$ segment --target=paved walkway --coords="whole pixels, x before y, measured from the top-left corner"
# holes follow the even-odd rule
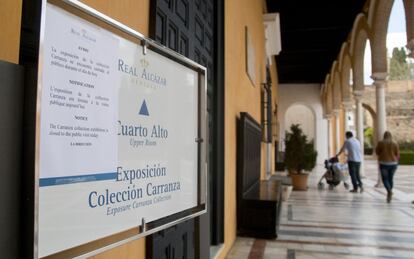
[[[414,258],[414,205],[410,204],[414,197],[414,166],[401,167],[397,170],[394,200],[389,205],[385,201],[385,189],[373,187],[376,182],[376,161],[367,161],[366,166],[365,191],[361,193],[350,193],[341,185],[334,190],[318,190],[316,184],[324,169],[318,168],[317,173],[313,173],[309,183],[309,190],[305,192],[294,191],[289,199],[283,206],[281,224],[278,238],[274,240],[267,240],[238,237],[227,258],[231,259],[250,258],[281,258],[294,259],[317,258],[335,259],[346,258]]]
[[[400,195],[400,199],[404,199],[406,197],[407,199],[414,200],[414,166],[399,166],[396,172],[394,179],[394,188],[398,191]],[[365,168],[367,180],[368,179],[372,181],[377,182],[377,165],[376,161],[369,157],[366,157]]]

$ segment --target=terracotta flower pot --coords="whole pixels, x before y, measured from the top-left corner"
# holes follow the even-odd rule
[[[308,174],[298,174],[292,173],[290,174],[292,181],[293,190],[299,190],[306,191],[308,187],[307,188]]]

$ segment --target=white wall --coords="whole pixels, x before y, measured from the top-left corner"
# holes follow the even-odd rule
[[[281,150],[284,150],[284,146],[283,142],[285,135],[285,131],[288,130],[289,125],[286,125],[286,112],[291,106],[300,104],[308,107],[313,112],[315,120],[315,146],[318,153],[317,164],[323,164],[324,160],[328,158],[328,126],[327,122],[323,117],[323,112],[320,94],[321,86],[320,84],[280,84],[278,90],[278,120],[280,123],[280,137],[279,141]],[[289,121],[294,121],[301,118],[289,118]]]
[[[300,104],[295,104],[290,106],[289,107],[285,114],[285,127],[286,129],[290,129],[290,125],[295,124],[300,124],[301,128],[302,129],[304,134],[308,137],[308,140],[315,140],[315,116],[313,111],[307,106]]]

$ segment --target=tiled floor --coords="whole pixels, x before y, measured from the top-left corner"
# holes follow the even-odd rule
[[[278,238],[274,240],[263,240],[251,238],[238,237],[227,258],[231,259],[252,258],[284,258],[291,259],[324,258],[328,259],[353,258],[414,258],[414,205],[410,204],[414,197],[414,166],[400,166],[395,177],[394,199],[389,205],[385,201],[385,189],[373,187],[376,182],[376,172],[377,164],[373,161],[367,161],[365,166],[366,176],[363,180],[365,187],[364,193],[350,193],[341,185],[334,190],[318,190],[316,184],[324,168],[319,168],[310,178],[308,192],[293,192],[288,200],[283,206],[281,224]]]
[[[399,166],[394,179],[395,188],[403,194],[402,197],[405,196],[409,196],[410,200],[414,200],[414,166]],[[365,168],[367,173],[366,175],[368,179],[377,182],[377,170],[376,172],[377,165],[374,161],[370,160],[372,161],[367,161]]]

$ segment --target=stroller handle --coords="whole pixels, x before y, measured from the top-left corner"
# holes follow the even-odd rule
[[[330,164],[331,163],[338,163],[339,161],[338,157],[336,156],[332,157],[329,159]]]

